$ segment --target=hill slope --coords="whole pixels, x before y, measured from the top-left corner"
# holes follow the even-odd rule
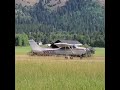
[[[44,6],[50,9],[51,7],[55,8],[60,7],[65,5],[67,1],[70,1],[68,0],[15,0],[15,3],[18,4],[22,4],[24,7],[25,5],[30,6],[31,5],[32,6],[40,1],[41,2],[45,5]],[[98,1],[101,5],[105,5],[105,0],[96,0],[94,1]]]
[[[105,32],[104,34],[105,29],[104,24],[105,26],[104,18],[105,20],[104,14],[105,16],[105,11],[104,7],[103,7],[95,1],[91,0],[70,0],[65,3],[66,4],[61,4],[64,6],[58,7],[56,9],[56,5],[51,6],[52,9],[48,8],[50,7],[49,4],[55,4],[51,0],[48,2],[42,2],[46,0],[43,0],[38,3],[37,3],[32,7],[26,6],[28,7],[24,7],[20,5],[16,5],[15,13],[16,15],[15,19],[16,27],[16,33],[25,33],[30,37],[28,38],[33,38],[38,41],[39,39],[45,43],[48,43],[56,39],[76,39],[80,41],[81,42],[93,45],[94,46],[104,46],[105,42]],[[52,8],[55,7],[55,9]],[[30,31],[31,33],[31,34],[29,33]]]
[[[15,4],[22,4],[23,6],[27,5],[28,6],[32,6],[40,1],[38,0],[15,0]]]

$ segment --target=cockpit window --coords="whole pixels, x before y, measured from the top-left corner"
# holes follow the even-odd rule
[[[73,48],[77,48],[74,46],[73,44]]]
[[[76,48],[73,44],[72,46],[66,47],[66,49],[72,49]],[[61,47],[60,49],[65,49],[65,47]]]
[[[59,48],[65,50],[65,47],[64,47]],[[66,49],[69,49],[69,47],[66,47]]]

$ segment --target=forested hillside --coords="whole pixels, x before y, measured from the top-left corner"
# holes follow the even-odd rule
[[[32,6],[23,6],[20,4],[16,4],[15,9],[15,28],[16,38],[15,38],[17,42],[15,42],[17,46],[18,45],[19,37],[18,39],[19,34],[21,34],[25,33],[28,37],[30,40],[31,38],[37,41],[41,41],[44,43],[49,43],[58,39],[75,39],[79,41],[84,44],[87,44],[92,46],[103,47],[105,46],[105,20],[104,22],[105,16],[105,9],[104,5],[102,5],[95,0],[66,0],[66,3],[62,6],[55,8],[54,7],[59,3],[50,5],[48,4],[50,0],[46,0],[44,3],[45,0],[40,0],[40,2]],[[58,0],[60,1],[62,0]],[[47,8],[46,6],[47,4]]]

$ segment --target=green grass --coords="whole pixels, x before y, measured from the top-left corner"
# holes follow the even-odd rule
[[[71,61],[64,61],[42,60],[36,59],[34,60],[18,60],[16,63],[16,72],[15,70],[16,76],[16,90],[105,90],[105,86],[104,73],[105,73],[104,68],[104,62],[89,62]]]
[[[105,48],[96,48],[96,52],[95,57],[88,58],[81,60],[79,58],[77,59],[69,60],[65,60],[64,57],[53,57],[49,56],[45,57],[37,56],[29,56],[25,54],[31,50],[30,47],[16,47],[16,52],[15,73],[15,90],[105,90],[105,71],[104,52]]]
[[[24,47],[17,46],[16,48],[15,46],[15,54],[18,55],[26,54],[31,51],[31,47],[30,46]]]
[[[96,52],[95,50],[95,56],[101,56],[105,57],[105,48],[95,48]]]

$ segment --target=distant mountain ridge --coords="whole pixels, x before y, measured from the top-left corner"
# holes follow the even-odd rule
[[[41,3],[42,1],[42,3],[45,7],[50,9],[53,8],[54,9],[55,8],[56,9],[58,7],[64,6],[67,1],[70,1],[68,0],[15,0],[15,4],[21,4],[22,6],[26,6],[24,5],[28,6],[32,6],[40,1]],[[98,1],[101,5],[105,5],[105,0],[95,0],[93,1]]]
[[[36,41],[41,41],[44,43],[49,43],[57,39],[66,39],[77,40],[84,44],[87,44],[92,46],[103,47],[105,46],[105,9],[104,7],[105,3],[104,1],[106,0],[40,0],[39,3],[35,2],[35,0],[29,0],[29,5],[25,6],[28,0],[23,1],[21,0],[23,2],[16,2],[17,5],[15,5],[15,33],[18,34],[22,34],[24,33],[28,35],[28,38],[31,38],[35,40]],[[28,6],[31,4],[31,7]],[[17,43],[17,38],[16,41]]]
[[[21,4],[22,6],[26,6],[24,5],[28,6],[32,6],[40,1],[38,0],[15,0],[15,4],[19,4],[17,5]]]

